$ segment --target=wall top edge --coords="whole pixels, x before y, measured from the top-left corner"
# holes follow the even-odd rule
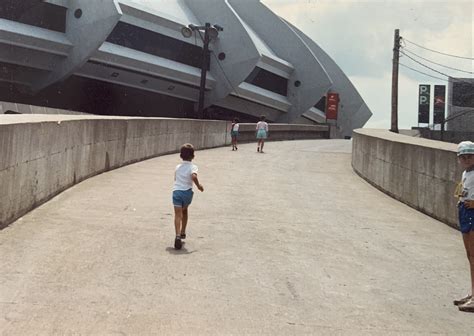
[[[0,114],[0,125],[19,124],[26,124],[48,122],[53,122],[60,123],[62,122],[82,120],[82,121],[95,120],[135,121],[144,120],[150,121],[155,120],[171,120],[182,121],[205,122],[220,122],[224,123],[227,121],[219,120],[204,120],[194,119],[178,118],[156,117],[147,117],[115,116],[97,116],[89,115],[85,116],[81,115],[66,115],[56,114],[52,115],[46,114],[20,114],[22,115],[14,114]]]
[[[354,129],[353,133],[373,137],[388,141],[418,146],[426,147],[434,149],[448,151],[452,151],[456,152],[457,148],[457,144],[450,143],[434,140],[415,137],[410,136],[392,132],[388,130],[382,129]]]
[[[323,131],[328,131],[330,126],[326,125],[319,125],[297,124],[291,124],[273,123],[269,123],[269,132],[280,131],[314,131],[318,132]],[[239,130],[244,131],[248,131],[250,130],[255,131],[255,127],[256,123],[239,123],[240,127]]]

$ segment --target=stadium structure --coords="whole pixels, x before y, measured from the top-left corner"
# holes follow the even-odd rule
[[[243,121],[255,121],[262,114],[271,122],[317,124],[326,122],[325,98],[328,93],[338,93],[340,98],[337,125],[340,136],[351,136],[352,130],[363,126],[370,117],[371,112],[351,82],[334,61],[313,41],[300,30],[275,14],[264,4],[256,0],[1,0],[0,8],[0,100],[105,115],[151,116],[197,118],[197,101],[202,102],[207,118],[228,119],[237,116]],[[198,27],[205,27],[206,23],[210,24],[208,58],[205,52],[205,33]]]

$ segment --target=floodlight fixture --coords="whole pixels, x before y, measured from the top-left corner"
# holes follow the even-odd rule
[[[193,32],[193,30],[191,28],[187,27],[182,27],[181,30],[181,34],[186,38],[190,38],[192,36]]]

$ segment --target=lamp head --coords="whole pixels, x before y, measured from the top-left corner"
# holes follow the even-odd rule
[[[214,27],[212,27],[208,29],[209,38],[212,39],[216,39],[218,36],[218,30]]]
[[[192,36],[193,32],[191,28],[189,27],[182,27],[181,30],[181,34],[186,38],[188,38]]]

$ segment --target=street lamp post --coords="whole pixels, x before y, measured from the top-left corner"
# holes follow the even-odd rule
[[[198,110],[197,114],[199,119],[203,119],[203,110],[205,90],[206,79],[209,55],[209,44],[210,40],[209,35],[210,24],[206,22],[205,29],[203,43],[201,70],[200,84],[199,93]]]
[[[203,41],[203,49],[201,59],[201,71],[199,92],[198,109],[197,114],[199,119],[202,119],[204,116],[203,110],[204,105],[205,91],[206,79],[209,62],[209,44],[211,40],[217,38],[219,31],[223,31],[223,28],[218,25],[212,25],[206,22],[204,26],[196,26],[192,24],[182,28],[181,31],[182,35],[187,38],[191,37],[194,31],[198,31],[199,32],[204,31],[204,38],[200,35]]]

